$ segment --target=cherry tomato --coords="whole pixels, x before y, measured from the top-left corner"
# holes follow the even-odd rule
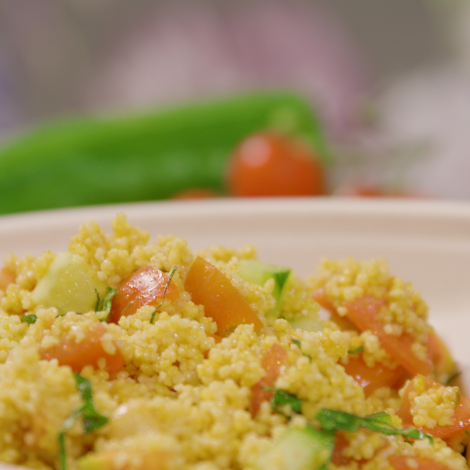
[[[376,186],[360,185],[352,186],[339,189],[337,192],[338,195],[343,196],[361,197],[370,198],[423,198],[427,197],[423,194],[420,194],[404,190],[381,188]]]
[[[229,163],[227,175],[227,186],[230,195],[241,197],[290,196],[303,196],[322,195],[325,191],[325,177],[323,168],[313,152],[300,142],[272,132],[262,132],[250,136],[243,141],[234,152]]]

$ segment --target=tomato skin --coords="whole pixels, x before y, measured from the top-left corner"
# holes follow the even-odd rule
[[[41,359],[49,360],[57,359],[60,366],[67,365],[71,367],[73,371],[79,373],[85,366],[90,365],[95,369],[99,369],[98,362],[99,358],[106,358],[106,366],[105,370],[111,374],[119,372],[127,364],[118,347],[116,347],[116,353],[112,355],[106,352],[103,348],[100,339],[107,331],[104,325],[99,322],[96,327],[88,331],[86,336],[79,344],[72,340],[67,340],[56,346],[40,352]]]
[[[263,390],[263,387],[274,387],[276,381],[282,369],[287,363],[287,350],[275,342],[265,354],[262,360],[261,365],[266,372],[265,376],[252,388],[251,408],[250,406],[252,416],[255,417],[259,410],[262,402],[271,400],[275,392]]]
[[[452,418],[454,424],[443,426],[437,426],[431,429],[423,427],[416,428],[435,437],[446,440],[458,434],[467,429],[470,429],[470,399],[461,395],[460,401],[455,410]],[[404,392],[400,408],[396,414],[403,420],[403,427],[415,427],[413,423],[413,418],[411,412],[411,402],[409,396],[415,389],[413,381],[410,381]],[[421,379],[424,381],[426,389],[437,387],[445,387],[438,383],[427,377],[422,376]]]
[[[330,321],[334,322],[342,331],[357,331],[356,327],[347,317],[338,315],[335,307],[326,294],[324,287],[320,287],[314,292],[312,296],[315,301],[322,307],[330,313]]]
[[[354,378],[364,390],[366,398],[370,396],[377,388],[386,387],[394,388],[394,387],[406,373],[400,366],[395,369],[391,369],[383,365],[378,363],[372,368],[368,367],[364,361],[361,354],[354,356],[350,356],[348,360],[348,364],[344,365],[345,371],[346,373]]]
[[[1,290],[5,291],[9,285],[15,282],[15,275],[7,268],[5,267],[0,270],[0,290]]]
[[[228,189],[230,195],[240,197],[296,196],[308,196],[321,195],[325,193],[325,176],[322,166],[314,154],[303,144],[289,138],[273,132],[260,132],[250,136],[240,143],[231,157],[228,168],[226,181]]]
[[[112,307],[108,319],[108,323],[118,323],[121,316],[127,316],[135,314],[138,308],[147,305],[158,306],[161,302],[164,295],[166,300],[175,301],[179,296],[179,289],[167,274],[156,268],[150,265],[141,268],[136,271],[126,280],[121,283],[117,290],[117,294],[112,298]]]
[[[377,336],[383,348],[403,367],[413,375],[419,374],[428,375],[432,372],[432,365],[430,360],[425,361],[417,357],[412,350],[413,338],[405,333],[399,336],[392,335],[385,333],[385,326],[378,317],[378,313],[385,302],[383,299],[378,299],[369,295],[363,297],[350,302],[345,303],[348,317],[360,331],[364,331],[369,330]]]
[[[426,457],[416,456],[410,456],[403,455],[399,456],[393,456],[389,457],[389,461],[392,466],[395,470],[452,470],[448,466],[434,460]]]
[[[205,315],[212,318],[218,326],[217,334],[222,337],[226,336],[235,328],[241,324],[253,324],[255,330],[260,330],[264,325],[239,292],[223,274],[223,273],[210,263],[198,256],[194,261],[189,270],[185,282],[185,290],[190,293],[192,300],[195,304],[203,305],[205,309]]]

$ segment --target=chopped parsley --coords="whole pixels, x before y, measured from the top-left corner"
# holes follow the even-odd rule
[[[358,416],[346,412],[328,409],[321,409],[317,414],[316,418],[323,429],[333,431],[347,431],[352,432],[356,431],[361,427],[387,435],[401,435],[407,440],[411,439],[420,440],[426,438],[432,443],[434,442],[434,437],[419,430],[412,428],[402,429],[398,429],[393,426],[391,416],[384,412],[375,413],[362,418]]]
[[[28,314],[30,315],[23,315],[21,318],[21,322],[29,324],[34,324],[37,320],[37,315],[33,314]]]
[[[154,322],[155,317],[158,310],[163,304],[165,300],[165,296],[171,281],[178,268],[177,266],[174,266],[171,270],[169,274],[169,278],[167,283],[165,286],[162,299],[160,303],[155,309],[152,314],[150,319],[150,323],[153,324]]]
[[[308,357],[310,361],[312,360],[311,356],[304,353],[303,352],[301,349],[301,342],[298,340],[294,338],[292,338],[292,342],[297,345],[297,346],[301,351],[304,356]]]
[[[61,430],[58,436],[60,470],[66,470],[66,459],[65,438],[65,434],[74,424],[77,418],[81,416],[82,417],[84,433],[88,433],[92,432],[108,423],[108,418],[99,414],[94,407],[92,395],[92,387],[90,381],[86,379],[77,373],[73,373],[76,383],[78,392],[79,392],[83,402],[83,406],[75,410],[64,422]]]
[[[95,312],[102,311],[106,313],[105,317],[100,320],[107,323],[109,315],[112,305],[112,298],[117,294],[117,290],[111,287],[107,287],[107,291],[102,300],[100,300],[99,292],[95,289],[97,297],[97,302],[95,308]]]
[[[291,417],[282,411],[280,407],[284,407],[285,405],[289,405],[291,409],[294,413],[301,413],[301,400],[295,395],[284,390],[272,387],[264,386],[261,389],[275,392],[271,401],[271,408],[276,412],[284,416],[289,419]]]

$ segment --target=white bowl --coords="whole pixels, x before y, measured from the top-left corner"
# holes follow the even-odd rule
[[[266,262],[289,266],[302,276],[313,273],[322,257],[340,258],[350,255],[359,259],[386,258],[393,273],[413,283],[430,306],[430,321],[447,341],[462,370],[466,390],[470,390],[470,341],[467,335],[470,330],[470,204],[427,201],[318,198],[298,199],[178,201],[110,206],[51,211],[0,217],[0,259],[12,252],[21,255],[28,253],[36,255],[45,250],[57,251],[66,249],[71,236],[77,233],[80,224],[90,220],[98,221],[106,231],[110,230],[109,224],[118,212],[126,213],[131,224],[149,230],[153,239],[159,234],[170,234],[187,239],[193,251],[214,244],[238,247],[247,243],[257,246],[260,259]]]

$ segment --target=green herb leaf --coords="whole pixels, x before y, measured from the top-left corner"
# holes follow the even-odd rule
[[[150,323],[153,324],[154,322],[155,317],[158,310],[163,304],[165,300],[165,296],[171,280],[176,272],[178,268],[177,266],[174,266],[171,270],[169,274],[169,278],[164,290],[162,299],[161,303],[157,306],[152,314],[150,319]]]
[[[85,405],[82,409],[82,413],[83,425],[85,433],[89,433],[107,424],[109,420],[105,416],[101,415],[94,409],[93,405]]]
[[[411,439],[420,440],[426,438],[432,443],[434,442],[433,436],[424,433],[414,428],[398,429],[393,426],[391,416],[384,412],[368,415],[363,418],[346,412],[328,409],[321,409],[317,414],[316,418],[323,429],[334,431],[342,430],[351,432],[356,431],[361,427],[387,435],[402,435],[406,440]]]
[[[59,458],[60,470],[66,470],[66,460],[65,437],[65,433],[72,427],[79,416],[82,416],[84,432],[89,433],[103,426],[108,423],[109,419],[104,416],[99,414],[94,407],[92,395],[92,387],[90,381],[86,379],[79,374],[74,372],[73,374],[75,379],[78,391],[84,404],[83,406],[77,409],[66,419],[58,436],[59,452]]]
[[[292,338],[292,342],[298,346],[298,347],[301,351],[304,356],[308,357],[310,361],[312,360],[311,356],[304,353],[301,349],[301,342],[298,340],[294,338]]]
[[[284,390],[266,386],[262,386],[261,389],[275,392],[271,401],[271,406],[274,411],[287,417],[287,418],[291,418],[288,416],[278,407],[284,407],[285,405],[289,405],[294,413],[301,413],[301,400],[295,395],[288,392]]]
[[[79,374],[74,372],[73,374],[77,385],[77,389],[85,405],[92,404],[92,387],[90,381],[86,379]]]
[[[99,311],[100,301],[101,303],[100,298],[100,296],[98,291],[96,288],[94,289],[97,297],[97,300],[95,306],[95,312]]]
[[[363,352],[364,350],[363,346],[359,346],[359,347],[353,350],[348,350],[348,354],[358,354]]]
[[[34,324],[37,320],[37,315],[33,314],[28,314],[30,315],[23,315],[21,318],[21,322],[29,324]]]
[[[101,319],[102,322],[107,322],[112,306],[112,298],[117,294],[117,290],[109,286],[105,295],[101,301],[100,300],[99,294],[95,289],[97,296],[97,303],[95,309],[96,312],[100,311],[104,311],[107,316]]]
[[[68,315],[66,314],[70,312],[66,312],[66,313],[59,314],[55,317],[57,318],[62,317],[66,315]],[[82,312],[73,312],[76,313],[77,315],[81,315],[84,313]]]
[[[454,381],[463,373],[459,371],[450,376],[448,380],[446,381],[445,386],[451,386]]]
[[[58,436],[59,458],[60,470],[66,470],[66,459],[65,438],[65,434],[74,424],[76,420],[80,414],[82,409],[80,408],[72,413],[64,422],[61,430]]]

